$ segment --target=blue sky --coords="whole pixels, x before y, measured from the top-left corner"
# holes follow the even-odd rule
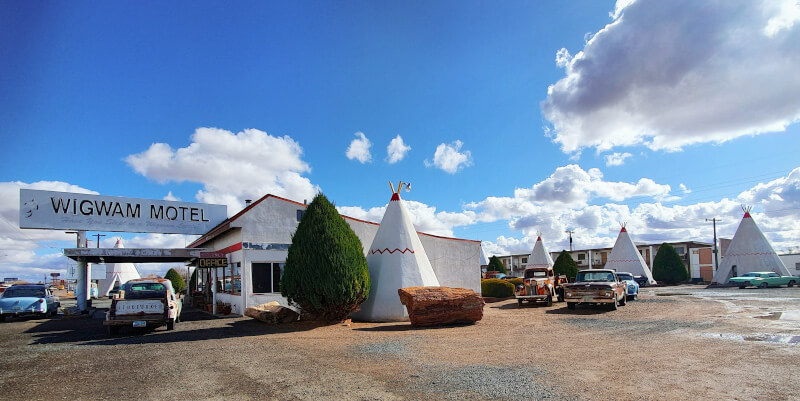
[[[539,230],[551,251],[566,247],[565,229],[574,229],[577,248],[611,245],[623,220],[636,241],[711,240],[711,229],[704,217],[723,217],[719,235],[731,237],[741,216],[740,203],[754,204],[756,220],[780,252],[800,247],[800,163],[795,150],[800,148],[800,74],[800,6],[790,1],[706,2],[634,1],[508,2],[253,2],[249,3],[187,2],[140,4],[113,2],[51,3],[3,2],[0,9],[0,132],[4,144],[0,161],[0,190],[5,195],[0,211],[0,273],[34,278],[65,265],[59,249],[73,244],[62,232],[18,230],[18,192],[21,187],[227,204],[230,215],[241,209],[245,200],[271,193],[302,201],[321,189],[346,215],[378,221],[389,196],[387,180],[413,182],[413,191],[403,194],[421,231],[482,240],[487,253],[528,252]],[[179,236],[108,233],[103,246],[113,245],[112,235],[124,236],[127,246],[181,246],[192,238]],[[393,139],[403,149],[390,164],[387,149]]]

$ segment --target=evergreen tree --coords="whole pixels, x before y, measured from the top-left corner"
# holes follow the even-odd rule
[[[195,268],[192,273],[190,277],[189,283],[189,287],[190,291],[195,291],[197,288],[197,268]]]
[[[577,276],[578,268],[576,263],[568,251],[562,250],[554,263],[554,273],[557,275],[566,275],[569,280]]]
[[[170,268],[166,273],[165,278],[170,280],[174,289],[176,293],[181,293],[186,289],[186,285],[185,281],[182,277],[174,268]]]
[[[308,206],[293,236],[280,284],[281,294],[294,304],[298,306],[306,317],[327,321],[342,321],[362,303],[369,295],[370,279],[366,261],[360,240],[326,197],[320,192]]]
[[[682,282],[688,280],[688,273],[685,265],[682,259],[675,249],[669,243],[663,243],[659,248],[654,259],[652,272],[654,280],[670,283]]]
[[[506,271],[505,267],[500,259],[496,256],[492,256],[490,259],[489,264],[487,268],[487,271],[496,271],[501,273],[506,274]]]

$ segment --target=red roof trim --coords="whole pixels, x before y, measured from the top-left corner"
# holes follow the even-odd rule
[[[242,250],[242,243],[240,242],[235,244],[234,244],[225,248],[216,251],[214,252],[228,254],[237,251]]]
[[[243,209],[235,215],[227,219],[187,246],[187,248],[194,248],[207,242],[217,235],[227,230],[219,232],[214,232],[220,227],[226,224],[229,224],[266,199],[270,197],[300,206],[307,207],[307,205],[281,197],[270,194],[267,194]],[[482,241],[448,237],[429,234],[417,231],[418,235],[423,235],[431,237],[451,240],[480,243]],[[359,219],[345,215],[341,215],[343,218],[368,224],[379,226],[381,224],[373,222]],[[392,198],[396,195],[399,200],[399,195],[395,194],[394,194]]]

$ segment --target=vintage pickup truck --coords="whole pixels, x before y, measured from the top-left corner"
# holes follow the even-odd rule
[[[626,287],[625,283],[619,280],[616,274],[613,270],[599,269],[590,269],[577,272],[576,282],[565,285],[564,290],[568,309],[575,309],[579,303],[608,304],[615,310],[618,306],[624,306],[626,303]]]
[[[532,267],[525,270],[523,276],[523,284],[515,286],[515,297],[520,308],[524,301],[534,302],[539,301],[545,302],[547,306],[552,306],[554,297],[559,301],[564,300],[563,286],[568,281],[566,275],[555,275],[552,267]]]
[[[167,330],[173,330],[175,323],[179,321],[182,305],[175,293],[170,280],[161,278],[142,278],[128,281],[120,287],[119,293],[115,295],[103,323],[106,327],[109,335],[116,334],[121,327],[158,327],[166,324]]]

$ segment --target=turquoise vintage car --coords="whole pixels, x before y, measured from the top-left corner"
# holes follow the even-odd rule
[[[796,276],[781,276],[773,272],[750,272],[738,277],[733,277],[728,280],[728,283],[735,285],[742,289],[748,286],[753,286],[761,288],[774,287],[784,285],[791,287],[800,282],[800,278]]]

